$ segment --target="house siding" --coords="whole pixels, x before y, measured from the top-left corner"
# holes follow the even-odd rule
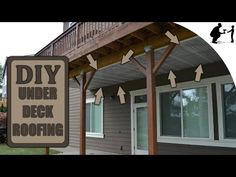
[[[131,154],[131,123],[130,96],[128,91],[146,88],[146,83],[145,79],[138,79],[140,80],[125,82],[127,83],[120,84],[126,92],[125,99],[126,97],[126,104],[120,105],[118,97],[116,95],[118,89],[118,85],[103,88],[103,93],[105,98],[103,103],[104,105],[104,119],[103,128],[104,138],[93,138],[87,137],[86,148],[91,149],[104,151],[122,154]],[[186,145],[180,144],[158,143],[158,154],[236,154],[236,148],[215,147],[211,146],[206,146]],[[73,146],[79,147],[79,88],[70,88],[70,145]],[[205,65],[204,75],[201,77],[204,78],[215,77],[223,75],[228,75],[229,71],[222,61],[217,63],[209,64]],[[189,81],[193,80],[194,76],[193,74],[196,68],[192,68],[184,70],[175,72],[177,79],[177,83],[182,82]],[[157,86],[165,85],[169,84],[168,77],[168,73],[163,75],[159,75],[156,77],[157,81]],[[214,127],[215,135],[214,139],[217,140],[218,138],[218,130],[217,117],[217,105],[218,104],[214,103]],[[87,91],[86,97],[89,98],[93,96],[95,91]],[[215,85],[213,85],[213,98],[216,97],[215,89]],[[216,99],[214,98],[212,102],[216,102]]]
[[[177,144],[165,143],[158,143],[158,154],[161,155],[236,155],[236,148],[217,147],[209,146],[190,145]]]
[[[69,88],[69,145],[73,147],[79,147],[79,121],[80,109],[79,105],[80,99],[79,92],[79,88]]]
[[[95,138],[87,138],[87,148],[110,152],[112,152],[122,154],[130,154],[131,152],[131,134],[130,129],[131,125],[130,116],[130,106],[129,108],[130,102],[128,97],[126,100],[126,104],[122,105],[120,105],[119,101],[115,98],[116,99],[110,98],[109,97],[104,99],[104,132],[104,137],[103,139]]]
[[[104,138],[96,138],[86,137],[86,145],[88,149],[92,149],[123,154],[131,154],[131,145],[130,118],[129,97],[127,97],[127,104],[123,105],[120,105],[117,99],[108,98],[104,99],[104,107],[103,111],[104,115],[104,129],[103,127]],[[79,88],[70,88],[69,92],[70,98],[70,146],[75,147],[79,147],[79,129],[80,131],[79,124],[80,126],[79,119]],[[93,93],[87,90],[86,98],[90,98],[93,97]]]

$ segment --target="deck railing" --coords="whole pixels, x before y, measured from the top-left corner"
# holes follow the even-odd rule
[[[104,33],[123,24],[122,22],[80,22],[76,23],[64,32],[54,40],[42,49],[35,55],[40,56],[53,56],[51,55],[58,56],[65,55],[72,51],[73,50],[80,47],[90,40],[95,38]]]

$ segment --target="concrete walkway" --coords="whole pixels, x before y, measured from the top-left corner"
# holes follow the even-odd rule
[[[80,155],[79,148],[76,148],[74,147],[69,146],[65,148],[51,148],[54,149],[61,152],[62,153],[57,154],[60,155]],[[87,155],[119,155],[119,154],[108,152],[95,150],[89,149],[87,149],[86,152]]]

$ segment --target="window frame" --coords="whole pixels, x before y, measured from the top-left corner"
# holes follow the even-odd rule
[[[194,137],[184,137],[183,134],[183,108],[181,104],[181,137],[169,136],[161,135],[161,118],[160,120],[161,115],[160,111],[157,111],[157,141],[160,142],[167,143],[184,144],[201,145],[205,145],[209,144],[214,141],[213,117],[212,94],[211,79],[207,78],[209,79],[202,79],[201,82],[190,81],[186,82],[178,83],[176,88],[171,88],[170,85],[167,85],[156,87],[156,94],[157,110],[160,110],[160,94],[162,93],[174,91],[180,91],[181,99],[182,97],[182,90],[198,88],[205,87],[207,88],[208,100],[208,120],[209,132],[209,136],[208,138]],[[181,102],[182,104],[182,99]]]
[[[104,138],[104,134],[103,127],[104,122],[102,121],[104,121],[104,117],[103,110],[104,109],[103,102],[103,97],[101,100],[101,104],[100,102],[101,106],[101,132],[99,133],[91,132],[87,132],[86,130],[86,137],[99,138]],[[93,103],[95,102],[95,98],[89,98],[87,99],[86,100],[86,104],[89,103]]]
[[[220,142],[229,144],[231,146],[236,147],[236,137],[235,139],[227,138],[224,137],[224,125],[223,121],[224,117],[223,112],[223,94],[222,85],[227,84],[231,84],[231,83],[235,84],[231,76],[229,75],[224,77],[223,77],[219,79],[216,83],[216,92],[218,96],[217,97],[218,116],[218,122],[219,136],[219,140]]]

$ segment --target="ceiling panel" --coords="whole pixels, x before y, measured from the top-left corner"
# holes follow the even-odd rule
[[[175,71],[197,66],[200,64],[204,64],[211,63],[221,60],[218,54],[213,50],[209,44],[199,37],[196,37],[180,42],[180,45],[177,45],[172,52],[160,69],[158,74],[162,74],[167,73],[171,70]],[[125,82],[138,79],[144,78],[144,75],[130,62],[123,65],[119,63],[114,64],[108,67],[103,68],[98,70],[95,74],[90,84],[89,89],[93,89],[107,86]],[[162,49],[155,50],[155,58],[157,62],[164,51],[166,47],[160,48]],[[135,57],[139,62],[146,66],[146,61],[144,55],[140,55]],[[73,80],[70,80],[70,87],[77,87]]]

